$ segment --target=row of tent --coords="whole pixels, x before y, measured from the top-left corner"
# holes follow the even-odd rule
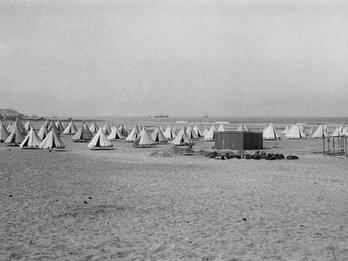
[[[326,125],[319,125],[315,131],[313,131],[312,135],[309,136],[312,138],[318,138],[329,137],[329,136],[333,137],[348,136],[348,127],[342,127],[344,126],[337,127],[330,135],[330,133]],[[283,135],[289,139],[300,139],[305,138],[307,137],[304,131],[304,129],[302,125],[298,124],[295,124],[290,127],[286,126],[286,127],[282,132]],[[274,127],[271,124],[263,130],[263,138],[267,140],[275,140],[280,139],[280,137]]]
[[[54,122],[46,120],[39,130],[37,135],[29,120],[25,125],[17,119],[6,128],[4,124],[0,120],[0,141],[8,145],[23,145],[20,147],[47,148],[64,148],[64,144],[59,137],[60,134],[73,135],[72,140],[76,142],[83,142],[90,141],[88,147],[93,148],[101,146],[110,147],[113,140],[123,139],[128,142],[132,142],[137,147],[143,147],[166,143],[170,140],[176,146],[190,144],[192,140],[200,139],[202,136],[205,141],[214,141],[216,131],[225,131],[223,124],[216,130],[214,125],[209,129],[205,128],[202,132],[197,126],[193,127],[182,127],[179,131],[169,126],[165,130],[161,127],[155,128],[151,135],[145,128],[136,126],[130,131],[123,125],[109,127],[108,122],[101,128],[94,122],[89,126],[85,123],[78,129],[72,121],[65,126],[61,121]],[[303,126],[299,124],[295,124],[290,127],[286,127],[282,133],[285,136],[290,139],[300,139],[306,137]],[[266,140],[276,140],[280,138],[274,127],[270,123],[263,131],[263,138]],[[311,138],[320,138],[329,136],[329,132],[327,126],[321,124],[312,134]],[[348,136],[348,132],[347,127],[338,127],[330,136]],[[248,131],[247,126],[243,124],[238,127],[237,131]]]

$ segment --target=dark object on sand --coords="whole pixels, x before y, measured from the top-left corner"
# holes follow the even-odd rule
[[[285,158],[288,160],[297,160],[300,158],[298,156],[294,155],[290,155]]]

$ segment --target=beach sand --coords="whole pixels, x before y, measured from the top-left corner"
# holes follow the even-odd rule
[[[301,159],[296,161],[216,160],[197,155],[189,157],[174,155],[169,157],[153,156],[153,152],[161,152],[171,149],[171,144],[151,149],[134,149],[129,143],[115,142],[115,151],[89,151],[86,143],[73,143],[70,136],[62,136],[68,150],[62,152],[32,151],[0,145],[0,260],[307,260],[348,260],[348,159],[332,158],[312,153],[321,151],[321,140],[265,142],[268,151],[299,155]],[[214,143],[200,142],[194,149],[209,149]]]

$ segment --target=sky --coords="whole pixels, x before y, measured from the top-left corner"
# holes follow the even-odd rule
[[[142,116],[164,114],[175,116],[199,116],[204,114],[222,116],[347,116],[348,96],[348,0],[262,0],[175,0],[94,0],[0,0],[0,108],[14,108],[27,115],[60,116]]]

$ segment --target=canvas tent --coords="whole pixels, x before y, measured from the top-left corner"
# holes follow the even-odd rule
[[[151,138],[157,143],[164,144],[162,143],[167,143],[168,141],[168,140],[164,135],[161,129],[162,128],[156,127],[151,135]]]
[[[156,144],[156,142],[152,139],[150,135],[145,128],[143,128],[136,140],[133,142],[133,146],[137,148],[143,148],[154,147]]]
[[[93,138],[88,145],[88,148],[93,150],[100,149],[108,149],[112,147],[114,147],[113,146],[109,140],[107,138],[105,134],[100,127],[98,131],[96,134]]]
[[[338,137],[342,136],[343,132],[343,128],[341,125],[339,128],[338,126],[330,136],[334,137]]]
[[[7,138],[9,135],[9,134],[4,125],[2,121],[0,121],[0,142],[4,142]]]
[[[25,137],[19,129],[18,125],[17,124],[13,124],[12,130],[8,137],[7,138],[4,142],[5,145],[10,146],[17,146],[21,144]]]
[[[207,127],[206,127],[205,127],[202,134],[203,134],[203,138],[209,131]]]
[[[27,135],[24,139],[22,143],[18,146],[23,149],[39,149],[42,141],[36,133],[34,129],[30,129],[29,133]]]
[[[21,121],[17,118],[16,119],[16,120],[11,123],[7,128],[7,130],[9,133],[13,131],[13,129],[17,129],[16,128],[25,136],[27,132],[24,126]]]
[[[92,136],[90,132],[86,130],[86,127],[82,125],[74,135],[72,138],[73,141],[76,142],[85,142],[91,140]]]
[[[328,136],[328,132],[327,127],[326,125],[319,125],[318,127],[311,137],[314,138],[321,138],[326,137]]]
[[[275,140],[280,139],[274,127],[271,124],[263,130],[263,139],[268,140]]]
[[[295,124],[290,127],[292,128],[289,128],[285,135],[288,139],[298,139],[305,138],[306,136],[303,129],[303,127],[304,126]]]
[[[282,132],[283,135],[286,136],[288,131],[291,129],[287,126],[286,127]]]
[[[203,135],[200,130],[198,126],[196,124],[196,127],[195,125],[193,129],[199,138],[203,136]]]
[[[214,141],[216,129],[215,130],[214,124],[204,136],[204,140],[207,141]]]
[[[99,128],[97,124],[95,124],[97,123],[93,121],[89,128],[90,132],[94,134],[95,133],[97,133]]]
[[[47,129],[49,133],[51,130],[54,132],[58,135],[60,135],[60,132],[57,127],[55,123],[53,122],[55,121],[52,121]]]
[[[248,132],[248,129],[246,125],[245,124],[241,124],[237,129],[237,131],[244,131]]]
[[[28,120],[24,126],[26,131],[29,132],[32,128],[33,130],[33,128],[30,121]]]
[[[70,135],[72,135],[76,133],[77,131],[77,129],[74,123],[73,122],[72,120],[68,125],[63,132],[63,134]]]
[[[113,140],[124,139],[125,137],[117,127],[113,126],[112,128],[111,126],[111,132],[107,138],[110,140]]]
[[[187,135],[184,128],[182,128],[171,143],[175,145],[176,146],[185,146],[190,144],[191,142],[187,136]]]
[[[109,135],[111,133],[111,129],[108,123],[106,123],[103,127],[102,129],[105,134],[105,135]]]
[[[118,129],[122,135],[122,136],[127,137],[129,133],[128,134],[128,130],[125,125],[120,125],[118,128]]]
[[[59,132],[59,133],[63,133],[64,129],[65,129],[61,121],[59,119],[55,124]]]
[[[174,130],[169,126],[168,126],[163,134],[164,134],[165,137],[170,140],[174,139],[176,135],[175,134]]]
[[[221,132],[225,131],[224,125],[222,124],[219,126],[217,131]]]
[[[40,148],[45,149],[51,149],[49,150],[56,149],[64,149],[65,147],[65,146],[63,142],[58,136],[56,132],[54,131],[54,127],[49,131],[49,132],[40,145]],[[54,125],[55,127],[55,124],[53,124]]]
[[[125,140],[128,142],[133,142],[137,139],[139,135],[139,131],[137,126],[135,126],[131,131],[128,136],[127,136]]]
[[[48,132],[48,131],[45,125],[42,125],[40,129],[39,130],[38,135],[41,140],[42,140],[47,136]]]
[[[198,139],[198,135],[197,134],[193,129],[192,127],[188,127],[186,130],[187,137],[190,139]]]

